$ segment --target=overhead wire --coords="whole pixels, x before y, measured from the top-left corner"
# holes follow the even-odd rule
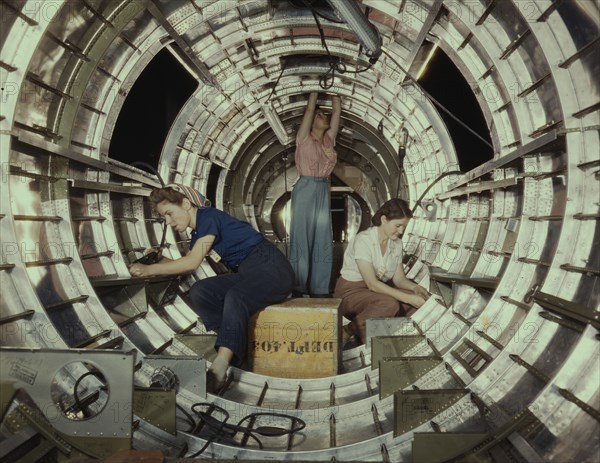
[[[333,20],[322,15],[312,6],[312,1],[302,0],[306,7],[309,8],[315,20],[323,47],[328,55],[330,68],[326,73],[320,76],[319,81],[320,87],[325,90],[332,88],[334,84],[336,71],[341,74],[347,73],[358,74],[365,72],[371,69],[373,65],[371,62],[366,68],[353,71],[348,71],[344,63],[341,62],[338,57],[332,55],[328,47],[322,25],[318,18],[319,16],[330,21]],[[485,139],[454,114],[424,88],[385,48],[381,47],[381,51],[404,73],[406,78],[413,82],[418,89],[437,107],[470,133],[493,150],[493,145]],[[424,197],[437,182],[449,175],[454,174],[462,174],[462,171],[451,171],[443,174],[436,179],[427,187],[419,199],[415,204],[413,211],[418,207]],[[378,35],[380,33],[376,28]]]
[[[268,103],[271,98],[275,92],[276,89],[283,74],[287,67],[287,63],[284,59],[282,66],[281,71],[277,79],[269,96],[265,102],[265,104]]]
[[[341,73],[345,72],[345,65],[340,63],[339,59],[333,57],[328,48],[323,29],[316,13],[313,7],[304,0],[305,5],[310,9],[317,25],[322,45],[323,45],[329,58],[329,70],[319,77],[319,86],[325,90],[332,88],[335,81],[335,71],[337,70]],[[332,77],[328,77],[330,73]],[[331,83],[329,83],[329,79],[331,79]]]
[[[452,175],[460,175],[464,173],[458,170],[454,170],[445,172],[439,176],[430,184],[427,187],[423,192],[411,210],[412,213],[414,213],[421,202],[426,195],[431,189],[434,186],[441,180],[446,177]]]
[[[318,18],[318,16],[324,17],[318,13],[312,5],[305,0],[303,0],[305,5],[309,8],[315,20],[322,44],[326,52],[329,59],[329,70],[319,77],[319,86],[325,90],[332,88],[335,82],[335,74],[336,70],[340,74],[350,73],[353,74],[358,74],[369,70],[373,67],[371,63],[365,68],[354,71],[348,71],[345,64],[339,60],[339,58],[331,54],[328,47],[323,29],[323,28]],[[332,77],[328,77],[330,73]],[[329,83],[329,79],[331,79],[331,83]],[[329,20],[329,18],[324,18]]]
[[[430,93],[426,91],[418,81],[401,65],[382,47],[382,52],[404,73],[406,77],[414,83],[420,91],[430,99],[433,103],[454,120],[476,137],[488,146],[493,149],[494,148],[491,144],[472,129],[465,123],[456,116],[434,97]]]
[[[283,160],[284,162],[284,182],[285,192],[287,195],[288,189],[287,169],[288,153],[288,144],[284,148]],[[288,250],[287,227],[284,219],[284,235],[283,239],[284,241],[285,255],[288,259]],[[286,217],[284,214],[284,218]]]
[[[305,5],[310,9],[315,19],[322,43],[329,58],[330,69],[320,77],[319,82],[320,87],[324,89],[328,89],[332,87],[334,83],[336,69],[341,74],[347,73],[358,74],[372,69],[372,64],[363,69],[352,71],[348,71],[343,63],[336,57],[331,54],[326,41],[322,26],[317,16],[317,12],[308,1],[303,0]],[[404,73],[406,77],[414,83],[420,91],[430,99],[436,106],[485,144],[493,149],[492,145],[464,122],[456,116],[432,95],[424,89],[420,83],[381,46],[382,52]],[[328,74],[331,73],[331,84],[328,84]],[[380,32],[376,29],[378,34]]]

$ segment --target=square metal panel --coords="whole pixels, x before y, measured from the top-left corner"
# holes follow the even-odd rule
[[[167,390],[159,389],[135,389],[133,397],[133,410],[135,415],[164,431],[174,435],[176,434],[176,389]]]
[[[420,378],[440,364],[443,360],[436,357],[405,357],[403,358],[383,360],[379,362],[379,393],[380,399],[387,397],[397,391],[405,388],[414,383]]]
[[[438,414],[452,406],[466,394],[469,393],[469,389],[441,389],[437,390],[401,390],[394,393],[394,437],[396,437],[410,431],[434,418]]]
[[[425,337],[421,335],[411,335],[409,336],[380,336],[371,338],[371,367],[373,370],[379,368],[379,361],[388,359],[401,357],[407,352],[425,339]]]
[[[405,317],[384,317],[380,318],[374,318],[366,320],[366,345],[369,345],[372,337],[381,336],[415,335],[419,334],[414,325],[412,319]]]
[[[204,359],[211,361],[217,356],[214,347],[216,341],[217,335],[207,334],[175,334],[174,339],[180,342]]]
[[[448,461],[460,456],[477,445],[489,436],[487,433],[415,433],[412,445],[412,463],[440,463]],[[470,455],[468,461],[472,463],[483,462],[488,462],[486,458],[480,459],[474,455]]]

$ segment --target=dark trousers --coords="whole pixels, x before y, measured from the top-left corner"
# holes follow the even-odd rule
[[[244,362],[246,352],[248,321],[250,316],[269,305],[280,302],[288,296],[292,289],[294,274],[289,262],[283,254],[267,239],[257,245],[238,267],[237,273],[219,275],[201,280],[195,283],[189,292],[194,309],[199,315],[207,330],[213,330],[218,333],[215,348],[226,347],[234,352],[232,365],[239,366]]]

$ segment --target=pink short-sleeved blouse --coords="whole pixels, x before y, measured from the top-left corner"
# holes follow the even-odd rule
[[[329,130],[323,135],[323,143],[321,143],[311,134],[302,142],[297,141],[295,156],[296,165],[299,175],[303,176],[324,177],[329,177],[335,166],[337,161],[337,154],[335,150],[335,139],[332,138]]]

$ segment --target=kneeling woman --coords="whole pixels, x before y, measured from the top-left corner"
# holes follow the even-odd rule
[[[348,326],[350,334],[357,335],[363,345],[366,340],[366,319],[378,317],[393,317],[399,315],[409,315],[422,305],[429,296],[428,291],[406,278],[402,263],[403,249],[401,237],[412,213],[406,201],[399,199],[391,199],[382,205],[372,218],[373,227],[359,233],[355,237],[349,244],[344,255],[341,277],[337,281],[334,297],[342,299],[341,308],[343,315],[352,321]]]
[[[229,364],[240,366],[244,360],[246,351],[248,318],[253,314],[269,305],[285,299],[291,291],[294,278],[293,270],[285,256],[269,241],[248,223],[239,220],[220,210],[202,207],[203,198],[197,191],[185,186],[177,185],[151,191],[150,199],[156,210],[175,231],[182,232],[188,228],[192,229],[189,254],[175,260],[163,258],[160,262],[152,265],[132,264],[129,269],[132,276],[168,275],[186,273],[195,270],[209,253],[216,252],[235,272],[202,279],[194,284],[190,291],[193,308],[199,315],[207,330],[215,330],[218,334],[216,342],[217,356],[207,373],[207,391],[215,393],[224,385]]]

